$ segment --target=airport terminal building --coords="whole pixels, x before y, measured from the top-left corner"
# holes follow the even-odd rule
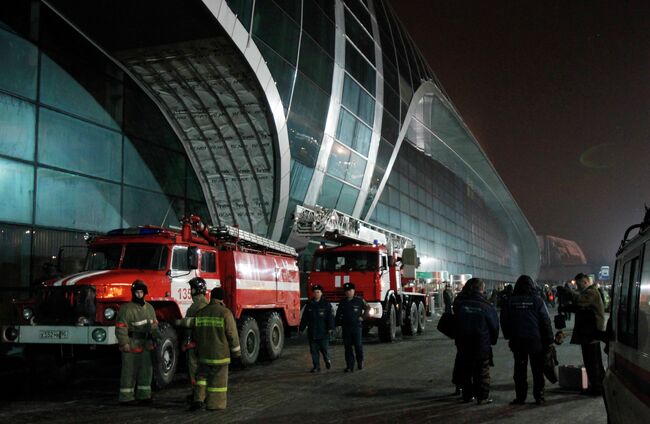
[[[300,203],[334,208],[413,238],[421,260],[421,271],[472,275],[495,281],[514,281],[522,272],[535,276],[539,267],[539,250],[535,233],[476,140],[386,0],[96,0],[88,3],[65,0],[20,0],[0,4],[0,268],[4,293],[29,286],[62,245],[82,245],[84,234],[137,225],[177,225],[180,217],[194,212],[213,224],[236,224],[246,230],[281,241],[288,240],[294,207]]]

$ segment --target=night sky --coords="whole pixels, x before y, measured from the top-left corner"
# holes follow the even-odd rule
[[[650,1],[529,1],[391,0],[392,5],[469,127],[484,149],[536,232],[576,240],[583,249],[593,267],[612,263],[625,228],[642,220],[645,201],[650,207]]]

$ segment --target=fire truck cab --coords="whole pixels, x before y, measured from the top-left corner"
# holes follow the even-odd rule
[[[355,283],[356,295],[361,296],[369,303],[370,311],[364,321],[364,329],[377,326],[380,339],[387,342],[395,341],[397,329],[400,325],[403,334],[412,335],[423,332],[431,304],[431,296],[424,285],[420,285],[415,277],[418,260],[416,251],[411,240],[405,237],[331,209],[319,207],[297,206],[294,218],[293,232],[299,236],[324,240],[314,254],[313,264],[309,274],[309,291],[314,284],[322,285],[325,296],[335,307],[344,296],[343,285],[348,282]],[[326,241],[335,242],[336,247],[326,247]]]
[[[285,333],[299,324],[299,279],[295,249],[229,226],[210,228],[202,224],[200,217],[192,216],[184,220],[182,231],[150,226],[114,230],[89,241],[85,268],[83,272],[44,282],[34,298],[15,302],[19,322],[2,329],[3,342],[22,344],[29,350],[49,347],[61,352],[62,357],[72,358],[81,350],[116,344],[115,318],[121,305],[131,300],[130,284],[138,278],[148,285],[147,301],[155,308],[162,336],[158,343],[154,358],[154,378],[157,386],[162,387],[170,383],[176,370],[179,353],[177,329],[173,326],[181,321],[192,302],[190,287],[187,283],[193,277],[203,277],[208,284],[208,289],[218,286],[224,287],[226,297],[225,302],[237,319],[242,351],[242,361],[248,365],[256,362],[260,353],[268,359],[276,359],[282,352]]]

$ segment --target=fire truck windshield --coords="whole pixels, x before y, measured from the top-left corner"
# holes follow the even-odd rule
[[[126,269],[153,270],[161,270],[167,268],[168,249],[165,245],[153,244],[126,244],[124,256],[121,268]]]
[[[99,270],[116,269],[119,265],[119,261],[122,249],[122,245],[103,245],[101,246],[94,246],[89,250],[86,262],[85,270]]]
[[[126,244],[124,252],[124,257],[121,266],[122,269],[154,270],[160,270],[168,268],[168,250],[165,245],[155,244],[143,244]],[[99,270],[116,269],[120,267],[120,258],[122,251],[122,245],[103,245],[92,247],[88,255],[86,265],[86,270]]]
[[[346,271],[378,271],[379,258],[378,254],[374,252],[337,252],[319,253],[317,252],[314,258],[313,271],[323,271],[327,272]]]

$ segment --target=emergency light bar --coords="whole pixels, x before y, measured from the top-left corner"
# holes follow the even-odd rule
[[[161,228],[149,227],[139,227],[135,228],[124,228],[111,230],[106,234],[110,236],[127,235],[146,235],[159,234],[164,232],[165,230]]]

